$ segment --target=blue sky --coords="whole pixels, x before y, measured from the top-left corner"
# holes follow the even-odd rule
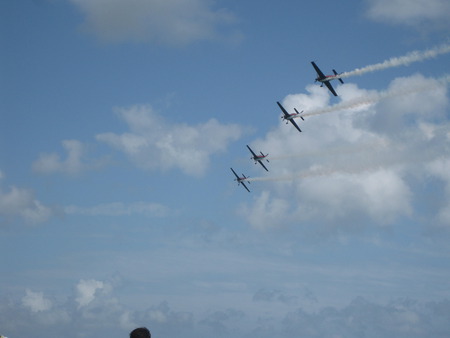
[[[387,337],[442,337],[450,334],[450,245],[450,144],[448,79],[449,51],[416,62],[345,78],[345,85],[333,80],[338,98],[313,82],[316,75],[309,62],[315,61],[325,73],[350,71],[414,52],[449,48],[448,2],[439,0],[406,0],[328,1],[301,3],[296,1],[122,0],[1,0],[1,56],[0,241],[2,249],[0,291],[0,334],[11,337],[93,337],[97,336],[126,337],[134,327],[147,326],[155,337]],[[301,134],[281,120],[278,100],[292,113],[294,107],[310,115],[300,120]],[[251,162],[246,145],[269,154],[268,172]],[[251,177],[249,194],[234,182],[230,167]]]

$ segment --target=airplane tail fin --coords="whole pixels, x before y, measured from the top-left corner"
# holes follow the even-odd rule
[[[299,116],[304,122],[304,119],[300,114],[304,112],[303,111],[299,113],[298,110],[295,108],[293,109],[295,110],[297,114],[299,114]]]
[[[333,73],[336,75],[340,75],[336,72],[337,71],[333,69]],[[338,78],[339,81],[343,84],[344,84],[343,80],[340,78]]]

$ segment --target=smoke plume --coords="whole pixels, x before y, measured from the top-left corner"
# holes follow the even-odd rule
[[[450,53],[450,44],[445,44],[423,51],[414,51],[400,57],[394,57],[377,64],[367,66],[362,68],[358,68],[352,71],[342,73],[334,77],[336,78],[346,78],[351,76],[362,75],[367,73],[394,67],[410,65],[412,63],[426,60],[432,58],[436,57],[442,54]]]
[[[425,83],[407,87],[399,89],[394,89],[371,94],[351,100],[339,103],[332,106],[316,109],[302,114],[303,117],[322,114],[332,112],[360,107],[360,106],[372,104],[387,98],[397,97],[415,93],[434,89],[440,86],[444,86],[450,82],[450,75],[446,75],[436,80],[435,84]]]

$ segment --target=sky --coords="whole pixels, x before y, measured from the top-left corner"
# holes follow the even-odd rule
[[[0,125],[0,333],[10,338],[47,337],[126,337],[136,327],[147,326],[155,337],[282,337],[448,337],[450,333],[450,75],[449,2],[445,0],[284,1],[192,0],[1,0]],[[337,97],[314,81],[316,75],[310,61],[315,61],[325,74],[340,73],[344,84],[332,80]],[[296,119],[302,133],[282,120],[277,100],[291,113],[303,110],[304,120]],[[246,146],[268,155],[267,171],[253,162]],[[230,168],[249,177],[248,192],[238,185]]]

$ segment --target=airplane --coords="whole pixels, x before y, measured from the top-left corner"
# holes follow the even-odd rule
[[[298,112],[299,111],[295,108],[293,109],[297,112],[295,114],[289,114],[281,104],[277,101],[277,103],[280,108],[283,112],[284,115],[281,118],[285,120],[287,125],[288,121],[290,121],[300,133],[302,131],[294,120],[294,118],[299,117],[303,120],[305,119],[300,115],[303,111],[302,112]]]
[[[269,155],[267,154],[265,155],[261,152],[260,151],[261,155],[256,155],[252,149],[247,145],[247,147],[252,154],[253,156],[250,158],[253,159],[255,161],[255,165],[258,161],[267,172],[268,170],[264,164],[263,164],[262,160],[264,160],[264,159],[268,162],[270,161],[265,158]]]
[[[249,192],[251,191],[247,188],[247,187],[244,182],[249,179],[247,178],[249,177],[246,177],[243,173],[243,177],[239,177],[236,173],[232,168],[230,168],[232,172],[233,172],[236,177],[235,181],[237,181],[239,186],[241,183],[245,189]],[[248,182],[249,184],[251,183],[249,182]]]
[[[338,79],[343,85],[344,81],[340,78],[336,78],[337,75],[339,75],[333,68],[333,71],[334,75],[324,75],[324,74],[314,62],[311,62],[311,63],[315,70],[317,74],[317,79],[316,77],[315,81],[321,82],[321,87],[322,87],[324,83],[330,91],[334,96],[338,96],[334,89],[330,83],[330,81],[334,79]]]

